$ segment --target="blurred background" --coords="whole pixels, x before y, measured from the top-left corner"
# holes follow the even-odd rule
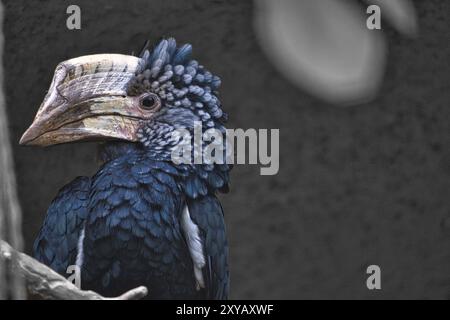
[[[70,144],[43,149],[20,147],[17,141],[31,122],[49,86],[55,67],[60,61],[86,54],[138,52],[147,38],[154,42],[164,36],[174,36],[179,43],[190,42],[194,48],[194,57],[222,78],[221,100],[230,117],[229,128],[280,128],[280,171],[276,176],[260,176],[258,165],[239,165],[233,170],[231,193],[220,196],[225,209],[230,246],[231,294],[232,299],[397,298],[450,298],[450,109],[449,43],[450,29],[450,2],[440,0],[412,1],[416,13],[402,25],[386,21],[382,12],[382,30],[365,30],[367,2],[355,1],[354,5],[364,26],[359,31],[342,8],[336,8],[330,28],[336,31],[327,42],[327,31],[310,34],[305,32],[321,30],[317,20],[311,18],[311,28],[300,28],[298,42],[280,36],[285,26],[276,24],[272,13],[282,12],[283,8],[273,8],[265,1],[220,0],[208,1],[143,0],[125,1],[101,0],[45,1],[5,0],[4,5],[4,84],[20,201],[22,205],[25,252],[30,253],[48,206],[60,187],[80,175],[93,175],[96,170],[96,144]],[[372,264],[380,265],[382,274],[382,290],[369,291],[366,286],[366,267]],[[81,30],[68,30],[66,8],[75,3],[81,8]],[[366,90],[346,91],[345,80],[354,74],[361,75],[348,81],[364,81]],[[304,18],[313,14],[299,6],[299,19],[285,19],[304,26]],[[318,77],[308,78],[309,67],[325,61],[330,63],[311,75]],[[344,70],[343,82],[333,82],[332,70]],[[285,46],[294,43],[292,60],[284,59]],[[328,51],[330,41],[346,44],[340,50]],[[364,42],[338,38],[353,26],[351,36]],[[339,65],[340,58],[351,56],[354,63]],[[283,60],[292,65],[297,73],[289,74]],[[310,60],[311,52],[323,55],[323,60]],[[302,51],[315,46],[319,51]]]

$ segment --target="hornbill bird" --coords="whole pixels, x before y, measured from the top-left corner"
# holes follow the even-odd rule
[[[222,110],[218,95],[220,79],[191,58],[192,48],[189,44],[178,46],[173,38],[162,40],[150,50],[147,43],[139,56],[115,54],[98,54],[79,57],[62,62],[56,68],[52,82],[32,124],[22,136],[20,144],[44,146],[77,141],[101,141],[99,157],[103,165],[93,177],[79,177],[62,188],[51,204],[33,249],[35,258],[64,276],[69,265],[76,265],[81,269],[81,288],[93,290],[105,296],[115,296],[141,285],[147,286],[151,299],[227,299],[229,288],[228,248],[222,207],[215,193],[228,191],[230,165],[223,163],[175,163],[170,155],[180,141],[180,136],[173,133],[180,128],[193,132],[195,122],[202,124],[202,130],[214,128],[224,132],[227,115]]]

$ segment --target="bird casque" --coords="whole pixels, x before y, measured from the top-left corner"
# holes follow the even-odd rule
[[[217,163],[199,164],[175,164],[171,159],[171,152],[178,142],[172,132],[180,127],[192,131],[195,121],[201,121],[203,130],[215,128],[223,132],[227,116],[222,110],[218,95],[220,80],[191,58],[192,48],[189,44],[177,47],[175,39],[163,39],[150,51],[146,45],[138,57],[118,54],[100,54],[79,57],[62,62],[56,68],[50,88],[31,125],[22,136],[20,143],[26,145],[45,146],[77,141],[102,141],[100,157],[103,164],[93,177],[79,177],[61,189],[49,207],[44,223],[34,244],[34,257],[64,276],[69,265],[76,265],[81,269],[81,288],[92,290],[106,296],[117,296],[130,289],[143,285],[149,289],[149,299],[227,299],[229,289],[228,248],[222,208],[216,196],[217,191],[228,192],[230,165]]]

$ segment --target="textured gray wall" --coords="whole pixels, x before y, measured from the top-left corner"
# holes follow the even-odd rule
[[[378,99],[372,103],[344,109],[325,104],[295,88],[274,70],[258,46],[252,28],[252,3],[248,1],[176,1],[172,0],[132,1],[41,1],[9,0],[5,2],[6,16],[5,81],[20,196],[23,205],[25,238],[28,252],[44,217],[47,206],[60,187],[78,175],[89,175],[95,172],[95,145],[78,144],[39,149],[18,147],[18,140],[31,121],[49,85],[56,64],[68,58],[86,54],[106,52],[127,53],[139,50],[146,37],[154,41],[162,36],[174,36],[181,42],[192,42],[197,59],[223,78],[222,101],[230,116],[229,127],[256,128],[281,128],[280,174],[270,177],[261,177],[257,166],[237,166],[233,173],[232,192],[222,197],[225,209],[231,247],[232,298],[450,298],[450,234],[449,71],[450,1],[414,1],[419,12],[420,35],[414,40],[403,38],[389,29],[385,31],[389,38],[389,62],[385,81]],[[369,293],[365,285],[365,268],[370,264],[379,264],[382,269],[382,291]],[[82,31],[70,31],[65,28],[66,7],[73,3],[80,5],[82,12]]]

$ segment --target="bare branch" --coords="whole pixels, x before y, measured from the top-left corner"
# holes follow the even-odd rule
[[[30,292],[46,299],[85,300],[135,300],[143,298],[147,295],[147,289],[142,286],[131,290],[116,298],[110,298],[104,297],[93,291],[89,291],[81,290],[62,276],[46,266],[29,256],[23,253],[15,251],[9,244],[4,241],[0,240],[0,260],[9,261],[14,271],[25,279]],[[15,259],[11,258],[15,255]]]

